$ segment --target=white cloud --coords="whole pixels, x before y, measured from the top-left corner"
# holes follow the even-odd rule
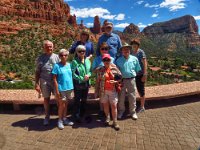
[[[147,3],[143,6],[145,7],[152,8],[156,8],[160,6],[156,4],[155,5],[151,5],[148,3]]]
[[[64,0],[64,2],[69,2],[74,0]]]
[[[118,14],[115,18],[115,20],[124,20],[125,18],[125,14]]]
[[[198,16],[192,16],[196,19],[194,20],[200,20],[200,15]]]
[[[124,20],[125,16],[126,15],[121,13],[117,15],[115,15],[111,14],[110,11],[107,10],[107,9],[99,7],[95,8],[81,8],[83,9],[78,8],[70,7],[71,9],[71,13],[72,15],[75,14],[77,18],[85,18],[94,17],[98,15],[99,17],[103,19],[114,20]]]
[[[135,2],[139,5],[140,5],[145,2],[141,0],[142,1],[139,1]]]
[[[92,27],[93,25],[93,23],[86,23],[87,28],[88,27]]]
[[[155,13],[150,17],[155,18],[160,14]]]
[[[119,24],[120,23],[117,24],[113,27],[120,28],[124,28],[130,25],[128,24],[130,23],[121,23]]]
[[[148,25],[146,25],[142,23],[138,23],[137,27],[138,26],[140,28],[144,28]]]
[[[176,11],[180,9],[184,9],[186,6],[185,1],[187,0],[164,0],[160,5],[161,8],[167,8],[171,11]]]

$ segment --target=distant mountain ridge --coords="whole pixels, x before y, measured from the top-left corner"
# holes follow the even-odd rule
[[[154,38],[154,39],[158,37],[161,38],[165,38],[165,34],[167,36],[169,36],[169,34],[174,34],[178,35],[179,34],[183,36],[182,38],[186,41],[185,42],[189,48],[192,48],[200,46],[200,37],[198,33],[198,26],[193,16],[189,15],[187,15],[167,21],[163,22],[155,23],[153,25],[145,27],[142,32],[138,33],[136,25],[131,24],[124,29],[123,33],[133,34],[134,32],[138,34],[137,35],[141,36],[145,36],[147,38]],[[133,30],[133,26],[135,27]],[[160,38],[159,40],[161,40]],[[128,31],[130,32],[127,32]],[[179,37],[180,39],[180,36]]]
[[[164,22],[155,23],[152,25],[145,28],[144,29],[142,32],[146,35],[158,34],[173,33],[183,33],[194,34],[192,33],[198,34],[198,26],[193,16],[189,15],[187,15],[177,18]]]

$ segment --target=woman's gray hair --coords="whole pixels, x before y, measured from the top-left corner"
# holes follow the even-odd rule
[[[76,53],[81,50],[85,50],[86,52],[86,47],[83,45],[78,45],[76,48]]]
[[[53,46],[53,42],[50,41],[50,40],[47,40],[43,41],[43,46],[44,48],[47,43],[51,43]]]
[[[64,53],[65,54],[69,55],[69,50],[65,49],[60,49],[59,54],[60,55]]]

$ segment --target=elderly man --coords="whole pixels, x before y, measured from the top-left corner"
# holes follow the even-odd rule
[[[110,22],[106,22],[104,28],[105,28],[105,32],[104,33],[99,39],[97,46],[97,50],[96,52],[97,56],[100,56],[100,45],[104,42],[106,42],[110,48],[109,53],[111,57],[115,58],[119,57],[120,53],[119,54],[119,50],[121,47],[122,46],[120,38],[117,34],[112,33],[113,28],[113,24]]]
[[[135,92],[136,87],[135,82],[135,78],[137,74],[141,69],[138,59],[135,56],[131,55],[130,54],[131,50],[131,46],[126,43],[122,46],[121,51],[122,49],[122,56],[120,57],[116,60],[116,64],[121,72],[123,80],[122,81],[122,87],[121,92],[119,98],[119,108],[118,119],[121,119],[125,110],[125,106],[124,101],[125,103],[125,97],[127,91],[129,103],[129,111],[132,118],[132,119],[136,120],[138,118],[135,109],[136,111],[136,90]]]
[[[36,65],[35,80],[35,89],[39,94],[42,93],[43,98],[44,96],[44,100],[45,118],[43,124],[46,125],[50,124],[49,123],[50,114],[49,111],[49,104],[51,93],[55,93],[54,92],[53,75],[51,74],[54,64],[58,63],[60,60],[58,55],[53,53],[53,43],[50,41],[47,40],[43,42],[44,53],[39,56],[36,61]]]
[[[139,113],[145,111],[145,106],[144,108],[145,102],[145,83],[147,79],[147,61],[145,53],[141,48],[140,50],[140,41],[137,39],[133,39],[130,44],[131,46],[132,44],[133,51],[133,55],[137,57],[139,61],[141,67],[141,71],[139,72],[138,73],[136,77],[136,85],[138,92],[140,96],[140,108],[138,110]]]

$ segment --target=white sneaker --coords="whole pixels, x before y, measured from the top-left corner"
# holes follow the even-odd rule
[[[49,117],[45,117],[44,121],[43,122],[44,127],[45,126],[49,125]]]
[[[120,119],[122,118],[123,114],[123,112],[119,112],[117,118]]]
[[[145,108],[144,107],[140,107],[138,111],[138,113],[141,113],[145,111]]]
[[[66,118],[64,120],[63,118],[63,123],[64,125],[73,126],[75,124],[73,122]]]
[[[133,120],[137,120],[138,118],[137,114],[135,113],[137,112],[133,113],[131,117],[132,117]]]
[[[61,120],[59,120],[58,123],[58,127],[60,130],[64,129],[63,121]]]

